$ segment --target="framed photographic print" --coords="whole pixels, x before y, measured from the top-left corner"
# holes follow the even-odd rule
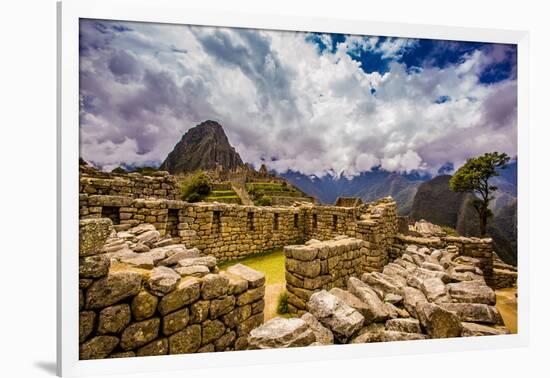
[[[107,3],[59,3],[59,73],[58,373],[63,375],[108,374],[264,363],[520,346],[526,344],[528,331],[527,232],[527,33],[523,32],[230,13],[200,12],[166,1],[114,1]]]

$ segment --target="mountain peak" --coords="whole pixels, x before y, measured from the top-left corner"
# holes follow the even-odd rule
[[[228,170],[233,170],[243,165],[241,157],[230,144],[222,126],[217,121],[207,120],[188,130],[163,162],[159,169],[166,170],[172,174],[193,172],[199,170],[213,170],[217,169]]]

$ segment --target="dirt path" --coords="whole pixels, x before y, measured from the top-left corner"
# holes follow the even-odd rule
[[[516,298],[517,288],[508,288],[506,289],[502,289],[496,290],[497,301],[496,306],[502,317],[506,327],[511,333],[517,333],[517,296]]]
[[[285,290],[285,284],[279,283],[277,284],[271,284],[266,286],[265,299],[264,297],[265,302],[264,315],[264,321],[266,321],[276,316],[277,316],[276,310],[277,308],[277,301],[280,293]]]

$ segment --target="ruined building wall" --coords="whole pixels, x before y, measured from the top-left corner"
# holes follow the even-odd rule
[[[304,214],[296,207],[272,207],[238,206],[222,204],[188,204],[180,211],[180,222],[178,226],[181,243],[199,248],[205,253],[213,255],[222,261],[233,259],[268,250],[276,247],[303,242]]]
[[[294,313],[306,310],[306,304],[313,293],[322,290],[329,290],[334,287],[345,288],[349,277],[360,277],[364,270],[364,261],[367,256],[367,250],[364,241],[355,238],[339,237],[333,240],[309,243],[305,245],[286,246],[284,250],[286,258],[285,267],[286,286],[288,294],[289,312]]]
[[[156,172],[150,176],[145,176],[138,173],[118,174],[102,172],[88,167],[89,173],[85,169],[81,168],[79,183],[79,193],[88,194],[123,196],[134,198],[147,198],[152,197],[175,200],[180,198],[178,187],[175,177],[168,174],[168,172]]]
[[[390,253],[392,260],[401,256],[407,245],[412,244],[425,247],[442,249],[451,246],[455,246],[459,255],[475,258],[480,261],[480,269],[483,271],[485,280],[489,286],[494,286],[493,250],[492,245],[492,241],[490,238],[482,239],[474,237],[456,237],[452,236],[440,237],[421,237],[398,234],[395,238]],[[498,281],[503,281],[507,279],[502,277]]]
[[[394,243],[394,239],[397,232],[397,207],[395,201],[390,198],[385,198],[378,201],[368,204],[364,213],[361,217],[356,226],[356,237],[367,242],[367,255],[364,261],[364,269],[366,272],[377,271],[381,271],[386,264],[390,261],[391,248]]]
[[[327,240],[339,235],[345,235],[355,237],[356,233],[356,224],[360,211],[356,208],[348,208],[333,206],[311,206],[303,208],[305,224],[305,239],[312,239]]]
[[[240,265],[231,268],[226,272],[218,272],[215,266],[203,277],[181,276],[176,269],[160,266],[151,270],[137,269],[116,263],[112,267],[110,258],[100,252],[103,244],[112,229],[111,222],[106,218],[83,220],[80,224],[80,262],[79,273],[80,281],[79,331],[80,359],[112,358],[236,350],[247,349],[247,337],[250,331],[263,323],[264,313],[265,275]],[[155,275],[163,280],[156,280]]]
[[[465,237],[455,237],[450,236],[442,238],[446,246],[455,245],[458,249],[458,253],[464,256],[476,258],[480,261],[480,268],[483,272],[486,283],[491,287],[493,284],[493,254],[492,239],[489,238],[481,239],[473,237],[469,238]]]
[[[237,258],[283,246],[302,243],[309,239],[327,240],[340,235],[355,237],[367,241],[371,251],[364,263],[374,270],[380,270],[387,258],[395,233],[395,201],[385,200],[355,208],[316,205],[264,207],[211,203],[190,203],[174,200],[133,198],[122,196],[113,196],[80,194],[80,219],[95,218],[110,218],[119,232],[142,223],[152,223],[162,236],[169,235],[177,242],[201,249],[203,253],[212,255],[223,261]]]
[[[175,242],[180,242],[189,247],[198,247],[204,254],[213,255],[221,261],[233,259],[268,250],[278,246],[301,243],[304,241],[304,221],[305,213],[298,207],[261,207],[224,204],[198,203],[156,199],[136,199],[119,196],[94,196],[80,195],[80,214],[82,219],[107,217],[111,219],[118,231],[143,223],[152,223],[162,236],[169,234]]]

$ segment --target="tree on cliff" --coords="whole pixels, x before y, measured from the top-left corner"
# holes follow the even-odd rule
[[[483,237],[487,235],[487,221],[492,216],[492,212],[489,208],[490,201],[495,198],[491,194],[499,188],[489,183],[491,178],[499,175],[498,169],[504,169],[511,158],[506,153],[491,152],[475,158],[470,158],[451,178],[449,182],[450,189],[455,192],[467,192],[472,193],[475,197],[471,203],[478,214],[479,218],[480,235]]]

